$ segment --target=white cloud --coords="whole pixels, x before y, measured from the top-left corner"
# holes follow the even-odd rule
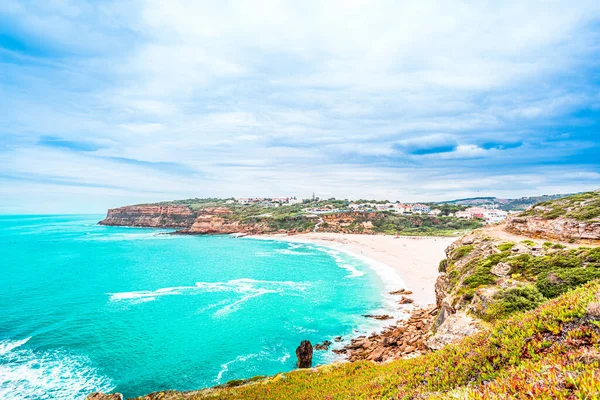
[[[494,3],[366,1],[239,1],[139,0],[133,4],[111,1],[100,4],[81,1],[3,2],[0,8],[18,27],[13,33],[40,51],[13,50],[0,52],[0,65],[8,80],[0,80],[0,114],[4,127],[0,129],[0,162],[5,175],[22,181],[18,188],[26,188],[26,177],[72,185],[102,185],[121,199],[140,193],[168,198],[190,195],[310,194],[315,191],[341,196],[371,192],[374,198],[393,195],[444,197],[497,189],[494,177],[510,178],[516,194],[524,182],[539,191],[588,185],[598,171],[597,161],[578,164],[572,157],[593,148],[589,138],[580,137],[575,128],[592,122],[583,118],[564,119],[575,111],[599,106],[597,85],[589,79],[588,68],[597,64],[596,26],[600,5],[592,1],[539,3],[516,1]],[[85,153],[38,145],[41,136],[98,144],[99,150]],[[555,173],[537,181],[531,178],[568,158],[571,184]],[[494,143],[517,144],[508,150]],[[141,161],[126,164],[118,158]],[[444,151],[425,154],[437,147]],[[96,198],[99,188],[89,189]],[[457,173],[450,181],[448,171]]]

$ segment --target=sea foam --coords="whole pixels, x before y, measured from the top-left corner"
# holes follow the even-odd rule
[[[251,299],[270,293],[292,294],[304,291],[311,285],[303,282],[258,280],[249,278],[241,278],[222,282],[196,282],[194,286],[181,286],[161,288],[151,291],[147,290],[112,293],[108,293],[110,302],[127,302],[127,304],[138,304],[144,302],[153,301],[164,296],[187,295],[199,295],[209,292],[230,292],[243,295],[238,299],[234,300],[228,304],[219,303],[220,308],[213,315],[217,317],[222,317],[238,310],[241,305]],[[217,307],[214,304],[198,311],[204,311]]]
[[[6,400],[83,399],[88,394],[94,391],[110,391],[114,389],[114,385],[110,379],[102,375],[92,366],[90,361],[87,357],[70,354],[61,350],[43,351],[39,352],[21,347],[29,340],[29,338],[21,340],[5,341],[0,342],[0,392],[0,398]]]

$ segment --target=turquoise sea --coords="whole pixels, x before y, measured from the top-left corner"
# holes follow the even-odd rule
[[[316,343],[339,336],[348,337],[375,329],[378,323],[361,316],[366,313],[387,311],[388,299],[383,294],[383,282],[372,265],[341,251],[312,244],[218,236],[176,236],[159,229],[107,227],[96,225],[103,215],[69,216],[0,216],[0,399],[65,399],[82,398],[91,391],[118,391],[129,397],[167,389],[190,390],[219,384],[231,380],[291,370],[295,367],[295,349],[304,338]],[[336,359],[332,351],[316,351],[316,365]]]

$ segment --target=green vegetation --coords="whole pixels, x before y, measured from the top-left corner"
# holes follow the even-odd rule
[[[534,285],[525,285],[504,289],[496,293],[493,298],[494,302],[487,308],[483,317],[487,320],[494,320],[506,317],[516,312],[531,310],[538,306],[546,300],[544,297]]]
[[[600,192],[597,191],[578,194],[563,198],[557,200],[542,202],[523,212],[522,215],[529,216],[535,216],[547,219],[554,219],[560,217],[574,219],[580,221],[593,221],[600,220]]]
[[[550,399],[591,399],[600,397],[600,321],[594,310],[598,307],[589,304],[598,301],[596,294],[600,289],[600,283],[596,281],[551,301],[532,311],[516,315],[459,342],[424,356],[377,365],[367,361],[327,365],[314,370],[298,370],[235,387],[224,387],[164,398],[213,399],[365,399],[442,399],[455,398],[486,399],[523,398]]]
[[[459,259],[470,253],[474,248],[474,247],[473,243],[469,245],[465,245],[455,248],[452,253],[452,258],[455,260]]]
[[[515,245],[512,241],[495,245],[499,251],[490,255],[470,257],[459,263],[457,262],[473,251],[472,245],[458,247],[451,253],[449,258],[442,263],[449,279],[451,290],[462,301],[469,301],[474,298],[475,291],[489,287],[494,289],[501,278],[505,283],[507,279],[511,287],[497,291],[485,306],[471,308],[475,316],[489,321],[505,317],[515,312],[531,309],[542,302],[560,295],[592,280],[600,278],[600,248],[590,248],[566,249],[552,244],[545,246],[546,254],[536,255],[527,253],[513,254],[512,249]],[[504,279],[492,273],[493,268],[501,263],[507,270]],[[535,245],[535,242],[523,241],[526,246]]]
[[[422,215],[403,216],[385,212],[379,213],[377,218],[371,220],[374,226],[374,231],[380,233],[389,234],[439,236],[451,236],[481,227],[481,223],[477,221],[460,219],[453,217],[437,217]]]
[[[497,246],[499,250],[504,251],[510,250],[514,247],[515,243],[513,242],[506,242]]]
[[[439,264],[438,269],[439,272],[446,272],[448,266],[448,262],[447,259],[442,259]]]

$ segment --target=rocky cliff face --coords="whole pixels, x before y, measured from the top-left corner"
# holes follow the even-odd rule
[[[584,243],[600,243],[600,222],[587,222],[564,218],[550,219],[534,216],[512,216],[507,219],[505,230],[509,232],[536,238],[543,238],[553,240],[574,241]]]
[[[120,226],[153,227],[186,228],[192,225],[196,217],[195,213],[186,206],[181,206],[171,205],[167,206],[149,205],[138,205],[136,206],[126,206],[109,210],[105,219],[98,223],[102,225]]]
[[[180,228],[176,233],[189,234],[229,234],[236,233],[257,234],[274,232],[274,230],[266,221],[250,222],[245,223],[228,217],[233,213],[226,207],[209,208],[193,211],[186,206],[171,205],[167,206],[147,205],[139,205],[137,206],[126,206],[109,210],[105,219],[98,223],[102,225],[144,227],[167,228]]]
[[[188,228],[181,231],[179,233],[192,234],[230,234],[234,233],[257,234],[272,232],[273,230],[265,223],[243,223],[237,220],[227,219],[229,212],[221,210],[210,209],[201,211],[192,225]]]

